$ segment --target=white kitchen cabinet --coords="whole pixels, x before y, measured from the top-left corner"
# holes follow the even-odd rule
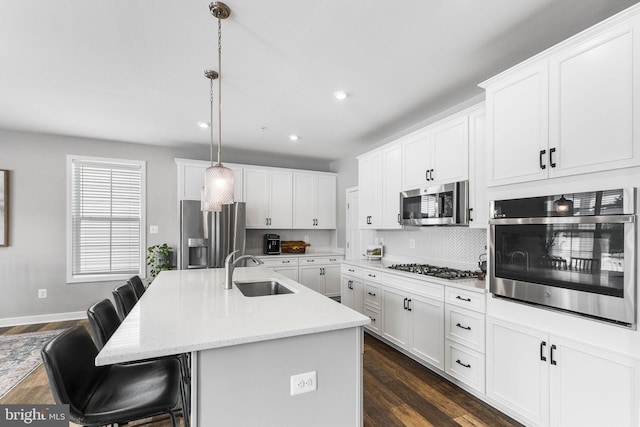
[[[341,279],[341,303],[346,306],[354,310],[364,314],[364,290],[362,276],[358,277],[349,275],[342,274]]]
[[[546,178],[546,159],[548,143],[548,69],[546,63],[532,66],[492,83],[486,87],[486,128],[488,158],[487,159],[487,185],[491,186],[536,180]]]
[[[382,172],[383,168],[383,156],[381,151],[375,151],[359,158],[359,227],[362,229],[374,229],[381,228],[382,224],[382,194],[383,176]]]
[[[429,364],[444,371],[444,303],[441,298],[437,299],[427,297],[396,286],[388,286],[383,282],[382,289],[382,311],[383,315],[382,336],[391,342],[407,350]],[[429,284],[425,283],[417,286],[437,288],[436,293],[442,293],[441,285]],[[401,282],[395,281],[396,285]]]
[[[403,143],[403,162],[404,166],[403,189],[411,189],[427,186],[434,186],[468,179],[468,144],[469,140],[468,125],[468,119],[466,114],[459,114],[451,118],[443,120],[428,128],[417,132],[409,136]]]
[[[484,103],[482,106],[469,113],[469,228],[487,228],[489,215],[489,203],[486,186],[486,176],[487,164],[486,159],[485,114]]]
[[[298,281],[298,259],[295,257],[286,258],[278,257],[274,258],[264,257],[259,257],[263,262],[265,267],[271,268],[274,271],[284,275],[289,278],[293,280]]]
[[[336,176],[332,174],[293,173],[293,229],[334,229],[336,226]]]
[[[634,113],[640,109],[640,35],[640,21],[631,15],[596,26],[481,84],[486,90],[488,167],[486,184],[493,186],[603,171],[640,165],[640,116]]]
[[[180,159],[176,158],[175,161],[177,165],[178,179],[178,200],[201,200],[201,190],[204,184],[204,175],[205,171],[210,165],[210,161],[205,161],[185,159]],[[243,169],[242,165],[231,164],[225,163],[224,165],[233,171],[234,177],[234,201],[239,202],[244,201],[243,194]]]
[[[383,177],[381,190],[382,194],[381,198],[382,202],[382,229],[397,229],[402,228],[400,220],[400,193],[402,190],[402,146],[399,142],[385,147],[382,153],[383,159],[383,164],[382,173]]]
[[[549,59],[550,120],[549,125],[549,177],[563,176],[639,165],[640,136],[634,134],[640,130],[640,123],[637,112],[640,105],[639,95],[640,73],[636,68],[640,60],[640,37],[633,32],[640,32],[640,26],[629,23],[573,44]]]
[[[340,296],[341,288],[340,263],[344,258],[341,256],[333,256],[331,257],[316,257],[312,258],[304,257],[299,259],[299,281],[304,285],[328,297]]]
[[[532,426],[577,427],[610,425],[631,427],[638,425],[638,406],[639,394],[636,385],[640,376],[640,361],[634,358],[527,327],[504,320],[487,317],[487,351],[486,355],[487,371],[487,396],[501,405],[515,417]]]
[[[246,205],[246,228],[257,228],[264,229],[268,228],[285,229],[292,229],[292,173],[286,170],[256,169],[244,168],[244,190]]]

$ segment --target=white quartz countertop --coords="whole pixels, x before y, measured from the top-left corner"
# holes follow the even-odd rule
[[[383,275],[387,274],[405,277],[409,278],[433,283],[437,283],[445,286],[458,288],[480,293],[487,293],[485,280],[481,280],[473,278],[452,280],[439,278],[438,277],[421,275],[387,268],[390,266],[398,263],[384,260],[375,260],[357,259],[355,260],[348,260],[342,261],[342,263],[358,267],[379,270]]]
[[[224,290],[224,269],[210,269],[163,271],[154,281],[95,359],[98,366],[254,342],[361,326],[371,323],[369,318],[284,276],[264,267],[235,268],[234,281],[277,279],[294,293],[273,296],[245,297],[235,285],[231,290]]]

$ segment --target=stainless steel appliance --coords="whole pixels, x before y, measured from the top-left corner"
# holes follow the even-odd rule
[[[281,254],[281,243],[280,236],[276,234],[265,234],[263,240],[263,253],[266,255],[277,255]]]
[[[490,270],[490,291],[495,296],[566,311],[635,328],[636,322],[636,189],[634,188],[505,200],[491,201],[490,238],[491,245]]]
[[[207,268],[223,268],[225,257],[230,253],[236,250],[241,251],[237,256],[244,255],[246,242],[246,228],[245,203],[241,202],[222,206],[222,211],[213,213],[201,211],[201,201],[184,200],[180,202],[180,247],[178,253],[178,265],[180,269]]]
[[[412,264],[395,264],[388,267],[388,268],[415,274],[426,275],[441,278],[452,280],[457,279],[461,279],[478,278],[478,272],[467,270],[460,270],[447,267],[441,267],[428,264],[418,264],[414,263]]]
[[[468,180],[439,186],[425,187],[400,193],[400,218],[403,225],[419,226],[436,225],[468,225]]]

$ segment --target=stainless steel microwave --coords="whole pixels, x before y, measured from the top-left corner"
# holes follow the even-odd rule
[[[448,225],[468,225],[468,181],[462,181],[438,186],[425,187],[400,193],[400,224],[411,226]]]
[[[564,311],[636,328],[636,188],[629,188],[495,201],[491,202],[490,237],[490,291],[495,296]]]

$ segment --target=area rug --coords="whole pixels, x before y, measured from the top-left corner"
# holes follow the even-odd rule
[[[43,362],[40,353],[44,345],[52,338],[61,333],[64,329],[44,331],[29,333],[6,335],[0,335],[0,400]]]

